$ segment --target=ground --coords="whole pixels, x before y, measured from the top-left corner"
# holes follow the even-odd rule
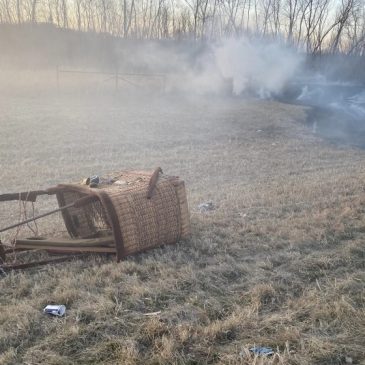
[[[67,95],[7,96],[3,93],[0,103],[0,193],[46,188],[60,182],[77,181],[84,177],[118,170],[162,167],[165,173],[179,176],[186,181],[192,226],[192,239],[129,258],[118,265],[113,257],[97,256],[41,268],[11,273],[0,279],[0,364],[334,364],[365,364],[365,272],[365,191],[365,150],[336,145],[313,134],[305,123],[307,111],[302,107],[273,102],[233,98],[141,97],[135,100],[125,95]],[[3,204],[0,213],[0,227],[17,220],[19,212],[18,204]],[[67,312],[65,318],[51,318],[41,312],[47,303],[66,304]],[[277,353],[271,358],[254,357],[247,349],[255,345],[272,347]],[[59,225],[51,218],[43,221],[38,228],[51,232],[59,230]],[[209,200],[215,205],[215,211],[201,213],[196,206]],[[51,207],[51,201],[45,199],[37,211],[41,213]],[[7,241],[15,232],[0,235]]]

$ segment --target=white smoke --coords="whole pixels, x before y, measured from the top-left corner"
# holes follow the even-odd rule
[[[116,39],[103,51],[102,58],[98,53],[95,46],[85,47],[88,52],[85,58],[80,56],[74,60],[63,56],[66,60],[64,65],[58,65],[61,69],[82,70],[113,73],[117,70],[122,75],[117,90],[124,90],[128,95],[145,91],[153,93],[164,90],[168,93],[179,93],[194,97],[196,95],[221,95],[250,93],[262,98],[269,98],[280,93],[285,85],[299,69],[301,58],[297,52],[280,43],[244,38],[228,38],[217,43],[211,42],[197,42],[193,40],[171,40],[167,41],[155,40],[143,40],[137,41]],[[105,81],[104,77],[91,76],[77,77],[72,74],[61,74],[62,90],[95,90],[102,92],[106,90],[114,90],[115,84],[113,77]],[[34,58],[39,53],[38,58],[34,60],[35,64],[39,63],[41,70],[42,60],[48,58],[49,51],[46,47],[42,52],[36,52]],[[43,78],[35,76],[35,80],[41,80],[45,84],[51,79],[53,83],[50,87],[54,87],[54,81],[48,74]],[[0,88],[5,83],[0,72]],[[49,66],[49,72],[54,73],[55,67]],[[7,84],[16,85],[15,81],[11,79]]]
[[[171,64],[175,71],[169,75],[169,91],[178,91],[201,95],[226,93],[229,91],[236,95],[250,93],[264,99],[280,94],[287,82],[297,76],[302,60],[302,56],[292,49],[276,42],[267,42],[244,39],[231,38],[222,41],[218,44],[211,44],[192,57],[177,57],[175,55],[165,56],[163,60],[168,60],[171,70]],[[155,50],[154,55],[161,54],[160,50]],[[188,49],[185,54],[190,54]]]
[[[265,98],[271,95],[280,93],[285,85],[296,73],[301,64],[302,58],[298,53],[291,49],[277,43],[261,43],[244,39],[227,39],[215,48],[214,52],[216,65],[223,77],[232,80],[233,94],[240,94],[248,90],[253,91],[259,96]]]

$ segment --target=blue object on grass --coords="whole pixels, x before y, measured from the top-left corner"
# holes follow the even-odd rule
[[[96,176],[91,176],[89,179],[89,186],[90,188],[94,188],[98,187],[99,183],[100,183],[100,179],[99,176],[95,175]]]
[[[270,356],[274,354],[274,352],[272,348],[268,347],[253,347],[248,350],[256,355],[263,356]]]
[[[90,177],[90,184],[94,183],[95,184],[99,184],[100,180],[99,176],[95,175],[95,176]]]

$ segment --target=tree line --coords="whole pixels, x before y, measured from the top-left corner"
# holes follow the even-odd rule
[[[0,23],[7,24],[40,23],[50,23],[62,28],[71,29],[88,32],[106,33],[126,39],[173,39],[192,38],[196,40],[216,40],[224,37],[239,36],[255,37],[280,40],[312,54],[333,53],[342,53],[362,56],[365,52],[365,0],[0,0]]]

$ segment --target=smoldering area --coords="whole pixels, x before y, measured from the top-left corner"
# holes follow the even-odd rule
[[[365,70],[363,57],[332,55],[314,56],[308,55],[272,39],[235,37],[223,39],[215,42],[197,41],[191,39],[171,40],[137,40],[121,39],[107,34],[85,33],[58,28],[49,24],[24,24],[15,26],[2,24],[0,35],[0,91],[7,96],[47,96],[80,98],[121,98],[121,102],[136,100],[147,102],[150,98],[182,100],[198,101],[203,98],[232,98],[274,100],[285,103],[298,104],[307,107],[307,125],[313,132],[334,142],[365,147]]]

